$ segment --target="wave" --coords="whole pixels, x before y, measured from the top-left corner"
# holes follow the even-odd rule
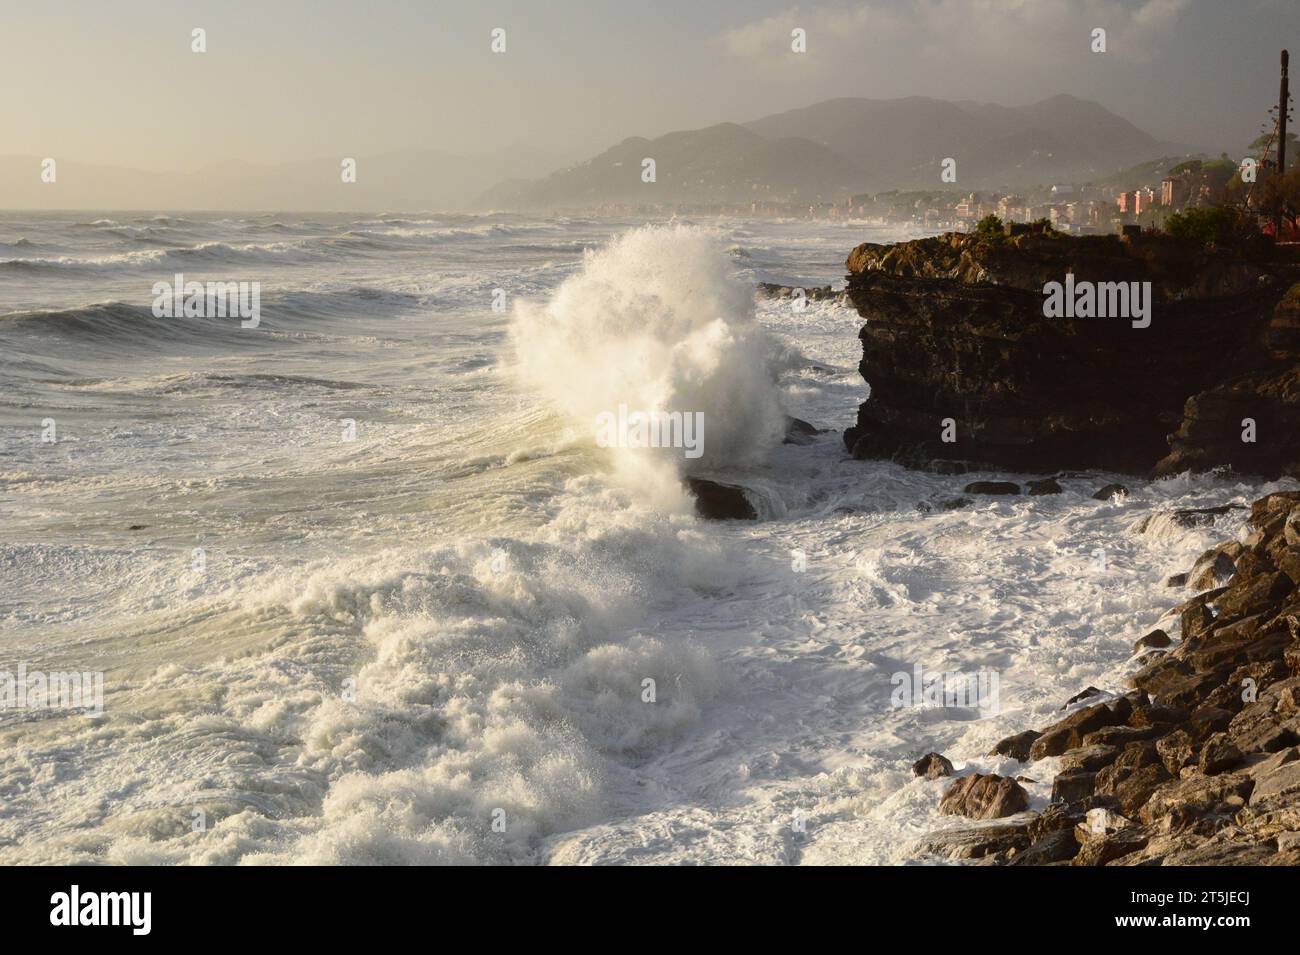
[[[0,316],[0,334],[27,329],[37,330],[44,335],[56,335],[90,344],[100,351],[125,351],[138,354],[142,343],[210,341],[216,336],[224,336],[229,340],[240,340],[239,319],[198,319],[155,317],[151,307],[116,301],[64,309],[21,311]],[[250,337],[245,334],[242,341],[251,342]]]
[[[785,420],[773,362],[780,350],[756,320],[752,289],[735,277],[733,267],[716,235],[697,226],[642,227],[623,234],[603,250],[587,253],[581,271],[564,282],[545,305],[517,302],[511,331],[520,377],[594,435],[597,415],[617,415],[621,406],[634,411],[700,413],[703,423],[702,455],[688,459],[680,448],[629,448],[612,450],[617,467],[643,487],[663,489],[665,475],[675,484],[681,473],[746,467],[761,463],[782,438]]]
[[[302,263],[311,259],[311,253],[299,244],[283,242],[279,243],[234,245],[221,242],[208,242],[191,247],[143,250],[99,256],[81,257],[65,256],[37,258],[16,258],[0,260],[0,267],[12,271],[97,271],[194,267],[221,264]]]

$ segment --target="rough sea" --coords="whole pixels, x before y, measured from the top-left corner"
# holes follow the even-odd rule
[[[686,863],[906,863],[928,831],[959,823],[936,812],[943,781],[913,779],[911,762],[933,750],[966,767],[1025,777],[1036,809],[1047,801],[1054,767],[986,756],[998,738],[1046,723],[1084,686],[1120,692],[1135,642],[1183,596],[1164,580],[1244,525],[1244,510],[1192,529],[1153,515],[1176,508],[1249,502],[1273,486],[1201,475],[1154,483],[1100,472],[1062,477],[1060,496],[980,498],[946,511],[965,483],[1004,474],[939,475],[849,459],[839,435],[866,396],[856,312],[836,303],[756,297],[755,283],[843,284],[845,255],[859,242],[905,239],[914,233],[870,224],[728,219],[657,222],[456,215],[141,214],[137,213],[0,213],[0,673],[102,672],[102,714],[45,706],[0,706],[0,862],[197,864]],[[592,417],[621,405],[703,413],[705,451],[597,447]],[[260,283],[260,319],[154,316],[154,283],[184,280]],[[997,673],[996,707],[894,706],[898,676],[924,672]],[[681,485],[686,474],[716,477],[748,487],[761,521],[702,522]],[[781,443],[786,413],[830,430],[805,445]],[[1132,493],[1103,503],[1090,495],[1114,479]]]

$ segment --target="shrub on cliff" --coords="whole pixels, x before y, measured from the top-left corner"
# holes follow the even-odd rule
[[[977,223],[974,231],[977,236],[986,238],[991,237],[1000,237],[1003,233],[1003,222],[996,214],[988,214]]]
[[[1230,244],[1236,240],[1245,238],[1254,230],[1236,209],[1224,206],[1204,208],[1195,208],[1171,215],[1166,222],[1165,229],[1174,238],[1202,243]]]

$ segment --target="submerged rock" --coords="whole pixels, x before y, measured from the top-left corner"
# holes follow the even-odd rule
[[[949,776],[953,774],[953,765],[948,759],[940,754],[932,752],[924,756],[914,764],[912,768],[915,776],[931,779]]]
[[[980,481],[970,483],[963,488],[963,493],[990,495],[1017,495],[1021,493],[1020,486],[1014,482],[996,481]]]
[[[702,518],[723,520],[730,519],[755,520],[759,515],[741,487],[700,478],[690,477],[687,482],[689,488],[696,498],[696,511]]]

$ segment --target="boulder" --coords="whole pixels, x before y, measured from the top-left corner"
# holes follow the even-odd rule
[[[1062,488],[1056,480],[1051,478],[1028,481],[1026,485],[1026,493],[1031,496],[1053,495],[1062,493]]]
[[[930,752],[913,764],[912,768],[915,776],[930,779],[951,776],[953,772],[953,765],[947,758],[938,753]]]
[[[1021,493],[1020,486],[1014,482],[996,481],[977,481],[966,485],[963,489],[963,493],[970,494],[995,495],[1017,495]]]
[[[1093,500],[1106,501],[1110,501],[1117,497],[1128,497],[1129,491],[1125,485],[1118,483],[1112,483],[1104,486],[1092,495]]]
[[[1163,629],[1156,629],[1145,635],[1137,640],[1134,645],[1134,652],[1137,653],[1150,648],[1162,648],[1167,647],[1173,642]]]
[[[1005,738],[999,741],[988,755],[993,756],[1007,756],[1022,762],[1028,761],[1031,748],[1033,744],[1042,734],[1035,730],[1028,730]]]
[[[1214,775],[1231,769],[1242,761],[1242,754],[1234,742],[1223,732],[1217,732],[1204,742],[1198,757],[1197,764],[1201,772],[1206,775]]]
[[[994,774],[974,774],[956,779],[942,797],[939,808],[940,814],[956,814],[978,819],[1000,818],[1022,812],[1028,808],[1028,796],[1024,789],[1014,780]]]
[[[689,476],[686,483],[696,499],[696,510],[699,516],[707,519],[726,520],[730,519],[755,520],[758,516],[757,511],[747,497],[742,487]]]
[[[1056,756],[1083,744],[1084,736],[1103,727],[1123,724],[1132,713],[1132,705],[1122,697],[1112,701],[1078,710],[1044,730],[1041,736],[1030,747],[1029,758],[1034,761],[1049,756]]]

